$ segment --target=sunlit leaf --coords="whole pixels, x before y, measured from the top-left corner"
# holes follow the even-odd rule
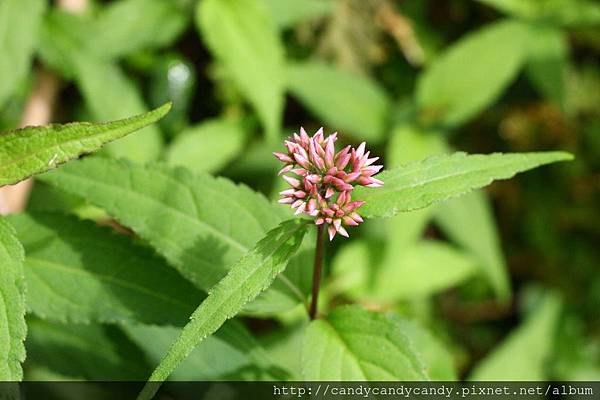
[[[386,184],[381,188],[370,188],[360,187],[355,189],[353,198],[367,201],[361,209],[362,213],[368,217],[390,217],[400,212],[414,210],[467,193],[473,189],[480,188],[489,184],[494,180],[511,178],[516,174],[542,165],[565,160],[571,160],[574,156],[564,152],[514,153],[497,153],[486,155],[477,154],[471,155],[459,152],[451,155],[435,156],[421,162],[413,163],[381,173],[377,176]]]
[[[169,111],[171,104],[167,104],[148,113],[122,120],[104,123],[74,123],[63,125],[53,125],[38,127],[28,127],[7,132],[0,136],[0,185],[12,184],[31,176],[54,168],[58,165],[83,154],[95,151],[108,142],[118,139],[157,121]]]
[[[419,380],[428,379],[425,369],[415,349],[398,324],[384,315],[364,310],[357,306],[344,306],[336,309],[324,319],[314,320],[308,327],[302,351],[302,377],[308,381],[328,380],[333,381],[359,381],[374,380],[378,381]]]

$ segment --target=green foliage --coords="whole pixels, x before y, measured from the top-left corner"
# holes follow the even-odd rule
[[[466,122],[494,102],[504,89],[515,77],[525,60],[530,33],[528,26],[519,22],[508,20],[488,25],[479,32],[474,33],[456,43],[434,61],[420,77],[417,86],[416,98],[422,114],[422,118],[428,121],[454,126]]]
[[[537,305],[524,322],[503,341],[494,351],[478,364],[469,378],[473,380],[528,380],[532,381],[548,379],[546,366],[548,358],[553,348],[557,322],[561,308],[561,300],[554,294],[546,292]],[[505,367],[510,364],[510,368]]]
[[[308,328],[302,350],[302,375],[304,380],[359,380],[393,381],[402,380],[420,380],[427,379],[426,368],[408,338],[394,321],[383,315],[363,310],[357,306],[346,306],[337,309],[328,315],[327,319],[313,321]]]
[[[220,119],[206,122],[199,125],[191,127],[179,134],[171,145],[166,155],[167,162],[171,165],[186,167],[195,172],[214,172],[219,170],[234,158],[244,148],[245,134],[237,122]]]
[[[217,178],[207,175],[194,175],[184,169],[172,169],[161,166],[142,166],[130,162],[98,158],[82,160],[72,168],[66,167],[40,178],[66,191],[83,196],[93,204],[100,207],[146,240],[188,279],[198,287],[207,290],[224,277],[230,267],[272,228],[282,221],[282,213],[259,194],[242,185],[237,185],[224,178]],[[287,284],[276,287],[286,296],[297,299],[298,288],[282,275]]]
[[[590,0],[478,0],[483,3],[494,7],[499,10],[514,16],[538,22],[547,22],[567,26],[577,26],[596,25],[600,24],[600,5]]]
[[[159,386],[201,341],[221,327],[225,321],[239,313],[244,305],[252,300],[269,286],[276,276],[284,270],[288,261],[301,244],[307,226],[305,222],[296,219],[285,222],[269,232],[258,244],[233,266],[227,275],[215,286],[211,289],[208,296],[191,316],[191,321],[186,325],[181,333],[150,377],[144,389],[140,394],[139,399],[147,399],[152,398]]]
[[[30,127],[14,130],[0,135],[0,185],[12,184],[22,180],[32,175],[52,169],[61,164],[82,154],[97,150],[106,143],[125,136],[156,121],[166,114],[170,108],[170,103],[148,113],[122,120],[98,124],[84,123],[74,123],[63,125],[52,125],[40,127]]]
[[[272,16],[262,0],[206,0],[198,3],[197,16],[197,23],[203,39],[243,94],[256,110],[260,117],[267,136],[272,141],[279,138],[285,88],[283,47],[277,34],[277,29]]]
[[[354,197],[367,202],[361,210],[366,217],[388,217],[404,211],[415,210],[468,192],[473,189],[482,187],[490,183],[494,180],[511,178],[516,174],[545,164],[572,159],[572,155],[564,152],[531,153],[513,154],[469,155],[460,152],[447,156],[432,157],[420,162],[415,162],[399,168],[384,172],[379,176],[385,183],[385,187],[376,189],[359,187],[355,191]]]
[[[3,0],[0,4],[0,40],[0,49],[3,53],[0,57],[0,109],[4,106],[19,84],[26,78],[31,66],[31,61],[38,39],[38,34],[40,22],[47,3],[43,0]]]
[[[289,0],[262,0],[267,4],[277,25],[281,28],[290,28],[297,24],[306,20],[310,20],[316,17],[330,14],[333,10],[335,3],[331,0],[307,0],[303,1]]]
[[[387,125],[390,106],[386,93],[373,80],[342,71],[322,63],[312,62],[288,64],[288,86],[292,94],[305,104],[309,110],[333,128],[353,135],[359,139],[379,142],[384,138]]]
[[[25,358],[25,349],[23,343],[26,337],[27,329],[25,322],[25,312],[23,260],[23,248],[16,238],[14,230],[4,219],[0,218],[0,265],[2,272],[0,276],[0,381],[20,381],[23,375],[21,365]]]
[[[99,322],[139,322],[151,324],[167,324],[184,325],[203,295],[147,249],[133,245],[127,237],[111,233],[109,229],[97,227],[92,222],[79,220],[59,214],[42,213],[29,215],[24,214],[11,217],[10,221],[16,228],[18,237],[26,250],[25,273],[28,290],[27,305],[32,312],[42,318],[60,322],[82,323]]]

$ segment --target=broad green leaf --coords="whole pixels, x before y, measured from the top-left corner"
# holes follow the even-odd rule
[[[147,108],[143,101],[140,91],[116,64],[111,63],[84,56],[77,59],[76,64],[76,81],[94,118],[98,120],[104,120],[121,118],[127,115],[146,112]],[[106,150],[115,157],[120,157],[140,161],[148,161],[157,159],[162,149],[162,136],[157,126],[148,126],[138,133],[108,146]]]
[[[196,21],[203,39],[218,61],[222,64],[241,92],[256,110],[271,141],[275,141],[280,136],[279,132],[283,110],[285,83],[284,50],[271,14],[262,0],[205,0],[198,3],[197,16]]]
[[[400,212],[414,210],[467,193],[473,189],[480,188],[489,184],[494,180],[512,178],[515,174],[549,163],[573,159],[572,155],[565,152],[495,153],[487,155],[476,154],[470,155],[460,152],[451,155],[435,156],[421,162],[413,163],[381,173],[377,176],[386,184],[381,188],[370,188],[360,187],[355,190],[353,198],[367,201],[361,209],[361,214],[370,217],[390,217]]]
[[[86,45],[106,58],[117,58],[137,51],[162,47],[171,44],[183,31],[188,23],[190,11],[184,1],[175,0],[121,0],[109,4],[102,9],[92,26],[94,34]]]
[[[412,344],[399,325],[384,315],[364,310],[357,306],[343,306],[335,310],[325,319],[314,320],[308,327],[302,350],[302,375],[304,380],[311,381],[327,380],[332,381],[377,381],[424,380],[428,379],[424,366]]]
[[[481,2],[513,16],[525,19],[557,25],[580,27],[583,26],[591,26],[600,24],[600,5],[596,2],[592,0],[478,0]]]
[[[5,219],[0,218],[0,266],[1,270],[0,277],[0,381],[20,381],[23,375],[21,365],[25,358],[25,349],[23,344],[27,331],[25,320],[24,276],[22,263],[24,256],[23,249],[16,237],[14,230]]]
[[[476,262],[466,254],[456,250],[447,244],[435,241],[421,241],[408,248],[393,253],[377,272],[373,289],[373,295],[380,300],[391,301],[401,299],[409,299],[417,297],[426,297],[459,284],[476,271]]]
[[[557,28],[546,26],[536,26],[531,28],[532,32],[530,41],[526,71],[529,78],[539,91],[543,95],[555,102],[560,106],[564,107],[565,103],[565,83],[568,64],[568,54],[569,50],[568,46],[567,35],[561,30]]]
[[[390,102],[384,90],[373,80],[346,72],[329,65],[313,61],[301,63],[288,64],[287,85],[293,96],[297,97],[310,111],[332,128],[351,134],[360,139],[378,142],[383,140],[389,117],[390,107]]]
[[[439,122],[445,125],[454,126],[466,122],[494,102],[517,74],[525,61],[530,31],[526,24],[509,20],[491,24],[479,31],[470,34],[453,45],[434,61],[420,77],[417,84],[417,101],[424,119],[428,121]]]
[[[474,191],[459,198],[440,204],[435,211],[435,219],[437,223],[447,236],[470,253],[477,261],[477,265],[490,284],[498,298],[506,302],[510,296],[510,284],[494,218],[489,202],[482,191]]]
[[[82,221],[72,217],[50,213],[12,215],[10,221],[15,227],[26,252],[25,273],[28,290],[27,304],[29,309],[42,318],[63,322],[83,323],[96,322],[139,322],[151,324],[165,324],[184,325],[196,306],[203,299],[204,295],[148,249],[133,244],[128,237],[112,233],[108,228],[102,228],[89,221]]]
[[[182,168],[173,169],[160,166],[142,166],[126,161],[101,158],[90,158],[77,162],[74,167],[60,169],[40,178],[69,193],[82,195],[93,204],[105,209],[111,216],[132,229],[149,243],[188,279],[198,287],[207,290],[225,276],[227,269],[255,245],[267,231],[276,226],[283,218],[279,208],[271,204],[261,195],[242,185],[237,185],[224,178],[216,178],[206,174],[194,175]],[[297,289],[283,274],[279,280],[286,280],[286,286],[280,288],[292,298],[296,298]]]
[[[477,365],[470,376],[471,380],[491,381],[496,380],[520,380],[539,381],[548,379],[546,368],[548,358],[553,353],[554,339],[561,307],[561,300],[553,294],[547,293],[540,301],[539,305],[532,311],[527,319],[517,328],[489,355]]]
[[[186,167],[195,172],[214,172],[219,170],[240,153],[244,146],[245,134],[238,123],[222,119],[218,119],[187,128],[177,136],[167,151],[166,160],[170,165]]]
[[[118,139],[157,121],[169,111],[171,104],[166,104],[161,107],[145,114],[121,120],[104,123],[73,123],[62,125],[53,125],[38,127],[28,127],[7,132],[0,135],[0,186],[18,182],[28,177],[54,168],[58,165],[83,154],[95,151],[102,147],[105,143]]]
[[[18,86],[26,77],[30,69],[31,61],[38,39],[38,31],[47,2],[43,0],[1,0],[0,6],[0,109]]]
[[[226,323],[213,335],[206,338],[201,346],[196,347],[171,375],[169,379],[177,381],[190,381],[228,379],[243,380],[244,374],[253,373],[257,379],[265,377],[266,371],[270,366],[270,362],[264,351],[244,326],[235,320]],[[142,325],[127,325],[122,328],[127,334],[144,352],[153,365],[157,365],[181,332],[179,328]]]
[[[36,379],[27,374],[32,366],[47,368],[55,374],[67,375],[72,381],[81,379],[103,381],[143,380],[151,366],[144,357],[143,353],[121,332],[117,326],[94,324],[69,324],[57,323],[28,317],[29,332],[26,344],[28,354],[25,379]]]
[[[335,5],[334,1],[328,0],[305,0],[301,1],[293,0],[261,0],[266,3],[270,10],[277,25],[283,29],[292,27],[301,22],[329,14],[333,11]]]
[[[415,321],[412,321],[402,317],[395,317],[400,328],[413,344],[421,357],[426,367],[427,374],[432,380],[447,381],[452,381],[457,379],[457,373],[455,364],[451,353],[447,350],[445,345],[428,330]]]
[[[241,311],[245,304],[251,301],[263,291],[270,286],[275,277],[284,270],[289,260],[300,246],[307,227],[307,222],[300,219],[294,219],[282,223],[276,228],[270,231],[257,245],[232,267],[228,274],[216,285],[211,289],[208,296],[200,305],[191,317],[191,321],[185,326],[178,339],[173,344],[151,376],[138,399],[151,399],[160,385],[190,353],[204,339],[219,329],[227,319],[231,318]]]

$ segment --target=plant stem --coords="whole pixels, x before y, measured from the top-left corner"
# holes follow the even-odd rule
[[[309,316],[311,320],[315,319],[317,315],[318,301],[319,290],[321,277],[323,256],[324,247],[323,238],[324,227],[325,223],[317,226],[316,250],[315,252],[314,265],[312,287],[312,296],[311,303],[309,311]]]

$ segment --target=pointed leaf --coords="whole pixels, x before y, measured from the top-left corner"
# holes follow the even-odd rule
[[[295,219],[284,222],[270,232],[257,245],[232,267],[228,274],[215,286],[211,289],[208,296],[192,315],[191,320],[184,328],[181,334],[150,377],[148,382],[140,394],[139,399],[151,399],[160,385],[190,353],[200,342],[220,328],[226,320],[236,315],[249,302],[270,286],[276,276],[284,270],[289,260],[301,244],[304,235],[308,226],[306,222],[300,219]]]
[[[25,348],[23,344],[26,336],[27,328],[25,322],[25,311],[23,263],[23,249],[16,237],[14,230],[5,219],[0,218],[0,343],[0,381],[20,381],[23,375],[21,365],[25,358]]]
[[[275,23],[265,3],[261,0],[205,0],[198,3],[197,16],[196,21],[204,40],[218,61],[222,63],[228,74],[242,93],[256,110],[270,139],[278,139],[284,100],[284,52]]]
[[[38,127],[28,127],[7,132],[0,135],[0,186],[15,183],[28,177],[54,168],[58,165],[85,153],[96,151],[108,142],[125,136],[158,120],[170,110],[170,104],[166,104],[148,113],[126,119],[104,123],[72,123],[64,125],[53,125]]]
[[[128,237],[112,233],[108,228],[101,228],[88,221],[81,221],[73,217],[50,213],[13,215],[9,218],[26,250],[25,272],[28,289],[28,308],[40,317],[63,322],[85,323],[94,322],[141,322],[151,324],[168,324],[183,325],[204,295],[148,249],[134,245]]]
[[[372,381],[424,380],[428,379],[423,365],[412,344],[399,325],[384,315],[364,310],[357,306],[343,306],[335,310],[325,319],[312,321],[308,328],[302,350],[303,379],[309,381],[327,380],[332,381]]]
[[[433,62],[420,78],[417,84],[417,100],[425,119],[452,126],[464,123],[494,102],[508,84],[515,78],[525,59],[530,32],[527,25],[517,21],[508,20],[492,24],[460,40]]]
[[[17,87],[26,77],[30,69],[32,57],[37,44],[39,28],[47,2],[43,0],[1,0],[0,5],[0,105],[0,110]]]
[[[353,198],[367,201],[361,209],[361,213],[368,217],[389,217],[403,211],[409,211],[422,208],[435,203],[465,194],[474,189],[483,187],[495,180],[512,178],[515,174],[549,163],[574,159],[571,154],[564,152],[512,153],[496,153],[485,155],[478,154],[470,155],[460,152],[450,155],[436,156],[417,163],[411,163],[395,169],[381,173],[377,177],[386,183],[382,188],[371,188],[359,187],[354,191]]]
[[[224,178],[216,178],[206,174],[194,175],[182,168],[169,168],[161,166],[143,166],[122,160],[118,161],[97,157],[82,160],[39,178],[70,193],[83,196],[93,204],[102,208],[124,225],[132,229],[149,243],[188,279],[198,287],[207,290],[225,276],[227,269],[260,240],[266,232],[277,225],[283,218],[279,208],[270,203],[261,195],[242,185],[237,185]],[[298,302],[295,285],[287,281],[295,290],[281,286],[282,293]]]

